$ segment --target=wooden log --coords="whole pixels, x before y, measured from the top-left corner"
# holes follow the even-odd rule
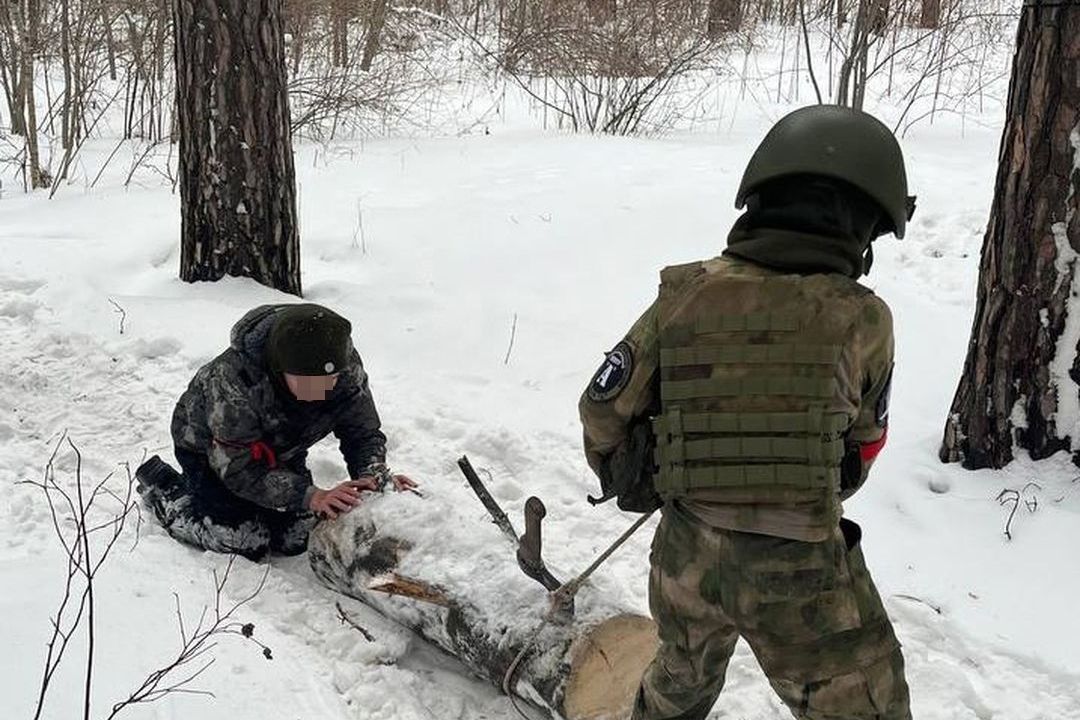
[[[578,593],[576,615],[570,622],[542,624],[549,605],[547,591],[520,571],[515,560],[516,549],[494,525],[473,513],[459,510],[461,497],[452,502],[428,486],[422,496],[391,493],[366,497],[364,504],[338,520],[321,522],[312,533],[309,556],[315,573],[327,585],[370,606],[454,656],[478,676],[502,688],[508,668],[526,645],[529,650],[515,672],[514,691],[518,696],[553,715],[570,720],[616,720],[629,717],[641,675],[655,653],[658,642],[654,622],[631,609],[613,592],[602,592],[588,584]],[[463,506],[468,510],[476,508],[475,500]]]

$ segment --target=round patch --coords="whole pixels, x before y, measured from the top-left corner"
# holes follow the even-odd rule
[[[328,374],[333,372],[335,367],[333,363],[332,362],[328,362],[324,365],[324,369]]]
[[[633,355],[629,344],[624,341],[619,343],[606,357],[605,361],[595,374],[588,388],[587,395],[592,401],[603,402],[611,400],[618,396],[627,384],[632,373],[633,365]]]

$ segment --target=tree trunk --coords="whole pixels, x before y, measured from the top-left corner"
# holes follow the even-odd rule
[[[1080,287],[1076,287],[1076,261],[1080,243],[1080,86],[1080,5],[1060,4],[1022,10],[993,205],[983,247],[973,328],[964,369],[947,421],[940,453],[942,461],[962,461],[965,468],[1002,467],[1012,459],[1014,443],[1038,460],[1063,449],[1076,451],[1080,437],[1080,365],[1077,360],[1080,325]]]
[[[110,80],[117,81],[116,43],[112,24],[115,16],[110,14],[108,4],[102,1],[100,8],[100,19],[105,36],[107,56]]]
[[[921,6],[920,23],[920,28],[927,29],[935,29],[940,25],[941,0],[922,0]]]
[[[374,0],[366,34],[360,69],[365,72],[370,70],[373,61],[380,48],[380,41],[388,10],[389,0]]]
[[[429,485],[422,499],[406,494],[375,495],[338,521],[320,523],[311,536],[309,555],[314,572],[328,586],[357,599],[454,656],[478,676],[502,688],[508,670],[525,646],[529,649],[514,674],[513,691],[521,697],[568,720],[627,718],[643,671],[656,652],[657,640],[654,622],[619,605],[616,582],[603,591],[587,584],[576,597],[576,616],[568,622],[540,625],[548,604],[546,590],[517,569],[512,545],[493,524],[476,519],[476,512],[460,512],[460,506],[477,507],[469,497],[455,503]]]
[[[872,34],[883,37],[888,27],[890,16],[890,0],[868,0],[869,30]]]
[[[64,81],[61,111],[62,139],[62,146],[65,150],[70,152],[74,145],[74,104],[73,100],[74,82],[72,70],[70,0],[61,0],[61,53]],[[61,177],[66,177],[66,168],[61,167]]]
[[[15,135],[25,135],[25,111],[23,105],[22,85],[20,76],[21,60],[21,32],[12,14],[12,3],[0,0],[0,73],[9,111],[11,133]]]
[[[50,183],[46,174],[41,167],[37,134],[38,127],[34,80],[34,56],[36,51],[40,18],[37,0],[20,0],[22,38],[20,79],[21,83],[20,93],[25,114],[25,136],[31,189],[46,188]]]
[[[301,295],[300,258],[294,175],[282,29],[281,0],[175,0],[174,7],[179,155],[182,219],[180,276],[184,281],[215,280],[227,275],[250,277],[263,284],[296,295]]]
[[[741,0],[709,0],[706,28],[706,34],[711,39],[716,39],[726,33],[738,30],[742,27],[743,13]]]

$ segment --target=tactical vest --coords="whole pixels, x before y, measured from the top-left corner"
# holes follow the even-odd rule
[[[656,489],[664,499],[701,495],[713,502],[747,504],[797,503],[813,505],[816,514],[832,515],[838,508],[840,466],[844,453],[843,435],[853,418],[837,409],[837,374],[852,325],[822,310],[821,305],[801,291],[798,276],[749,277],[708,280],[688,298],[682,282],[665,273],[661,286],[659,337],[661,413],[652,421],[656,440]]]

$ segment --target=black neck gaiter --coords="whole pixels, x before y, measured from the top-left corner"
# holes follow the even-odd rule
[[[737,220],[730,233],[724,255],[735,256],[772,269],[799,274],[838,273],[857,279],[867,272],[872,258],[869,245],[876,236],[881,213],[876,203],[858,191],[828,180],[816,178],[791,178],[768,185],[747,200],[747,212]]]

